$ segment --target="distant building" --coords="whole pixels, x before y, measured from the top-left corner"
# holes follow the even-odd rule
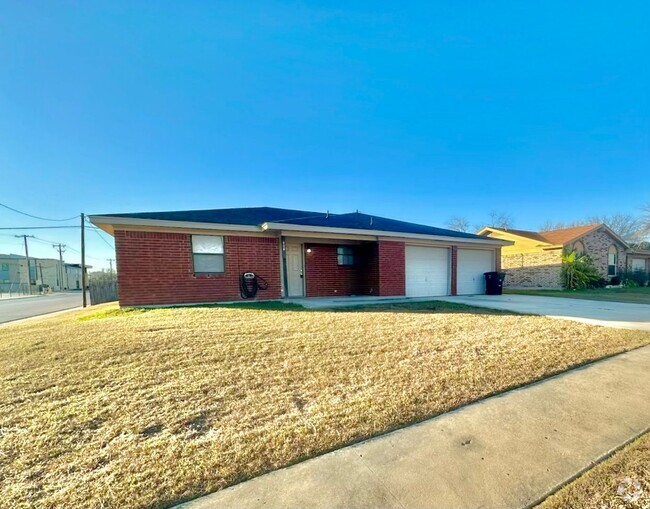
[[[81,268],[80,264],[61,263],[58,259],[40,258],[29,258],[29,272],[24,255],[8,254],[0,254],[0,291],[6,292],[22,290],[26,292],[28,281],[31,285],[33,290],[46,290],[57,291],[81,289]]]

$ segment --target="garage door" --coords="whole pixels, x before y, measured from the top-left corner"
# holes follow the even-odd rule
[[[406,296],[412,297],[425,296],[440,296],[449,294],[449,250],[445,248],[437,248],[414,246],[406,246],[405,256],[406,286]]]
[[[458,249],[457,272],[457,295],[485,294],[485,280],[484,273],[490,271],[494,271],[494,252],[488,250]]]

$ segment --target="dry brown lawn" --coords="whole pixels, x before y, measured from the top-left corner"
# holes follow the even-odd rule
[[[438,304],[434,310],[421,304],[412,313],[395,306],[383,311],[333,312],[282,311],[227,308],[190,308],[124,312],[111,307],[76,312],[0,328],[0,508],[164,508],[323,452],[423,419],[490,395],[607,355],[650,343],[650,333],[612,329],[535,316],[519,316]]]
[[[646,434],[599,465],[590,470],[539,505],[537,509],[616,509],[620,508],[641,509],[646,509],[650,507],[650,434]]]

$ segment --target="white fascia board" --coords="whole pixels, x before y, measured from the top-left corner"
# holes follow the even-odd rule
[[[99,227],[102,225],[110,225],[114,228],[117,226],[145,226],[175,228],[192,229],[232,231],[263,232],[264,230],[258,226],[225,224],[184,221],[162,220],[106,216],[88,216],[90,221]]]
[[[386,237],[408,239],[414,239],[443,241],[455,243],[470,243],[486,245],[501,246],[513,245],[515,242],[498,239],[493,239],[488,237],[482,238],[465,238],[440,235],[412,234],[398,232],[345,228],[337,228],[313,226],[296,225],[284,223],[278,223],[268,222],[261,225],[263,230],[279,230],[324,233],[338,234],[361,235],[377,237]]]

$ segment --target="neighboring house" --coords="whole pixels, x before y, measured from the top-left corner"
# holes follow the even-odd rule
[[[515,244],[502,248],[501,267],[507,273],[504,286],[511,287],[562,288],[561,272],[562,264],[561,258],[564,250],[570,251],[574,250],[589,256],[602,277],[611,281],[626,265],[626,254],[629,247],[624,240],[604,224],[592,224],[577,227],[538,232],[490,227],[483,228],[478,234],[491,238],[511,241]]]
[[[241,300],[241,275],[250,271],[267,282],[268,288],[257,293],[257,299],[277,299],[285,297],[323,297],[361,295],[390,296],[431,296],[485,293],[484,272],[498,269],[500,247],[510,245],[508,241],[357,213],[339,214],[260,207],[194,211],[98,215],[90,216],[91,222],[115,237],[120,304],[125,306],[174,304]]]
[[[629,269],[634,271],[639,270],[646,272],[650,275],[650,250],[638,249],[633,248],[627,251],[627,265]]]
[[[81,288],[81,266],[77,264],[61,263],[58,259],[34,258],[29,258],[29,281],[33,288],[46,287],[56,291]],[[28,281],[27,263],[24,255],[10,254],[0,254],[0,291],[4,292],[26,290]]]

